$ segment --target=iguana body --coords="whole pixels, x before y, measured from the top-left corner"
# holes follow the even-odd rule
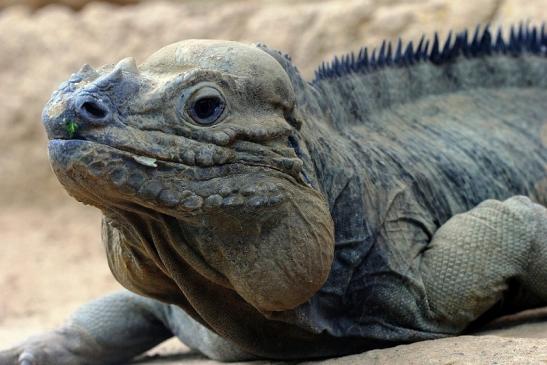
[[[212,358],[227,360],[258,357],[284,359],[336,356],[397,344],[458,334],[481,318],[547,303],[547,210],[547,147],[547,35],[534,29],[522,29],[506,43],[500,36],[493,42],[489,32],[477,33],[470,42],[463,33],[441,51],[436,40],[429,51],[423,42],[417,49],[382,47],[378,55],[349,57],[320,68],[313,83],[305,83],[288,59],[266,47],[216,41],[185,41],[164,48],[138,68],[129,58],[98,72],[85,67],[55,93],[44,112],[52,165],[61,182],[76,199],[96,206],[105,212],[103,236],[112,272],[125,287],[150,299],[129,293],[115,294],[84,306],[62,330],[36,338],[0,355],[0,364],[27,364],[114,363],[130,358],[173,335]]]

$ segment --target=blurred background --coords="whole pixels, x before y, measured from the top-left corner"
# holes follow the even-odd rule
[[[437,30],[441,33],[487,23],[494,25],[516,23],[520,21],[538,23],[547,19],[547,0],[486,0],[464,1],[442,0],[280,0],[254,0],[226,1],[212,0],[156,1],[123,0],[104,2],[77,0],[52,1],[42,0],[0,0],[0,349],[31,334],[58,324],[81,303],[118,288],[108,269],[100,240],[100,215],[98,211],[75,202],[63,191],[50,170],[47,159],[46,140],[40,122],[41,109],[53,90],[85,62],[97,67],[132,55],[141,63],[147,55],[167,44],[187,38],[214,38],[263,43],[288,53],[306,77],[312,78],[314,69],[321,61],[365,45],[374,46],[386,39],[413,40]]]

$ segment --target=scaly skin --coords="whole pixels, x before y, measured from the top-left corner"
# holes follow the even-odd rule
[[[547,83],[547,61],[540,55],[463,57],[448,66],[423,62],[407,68],[388,68],[366,74],[350,73],[306,84],[288,59],[264,46],[248,46],[233,42],[190,40],[161,49],[138,68],[132,58],[97,71],[85,66],[55,93],[43,112],[52,167],[71,196],[104,211],[103,236],[111,271],[128,290],[86,305],[60,330],[37,337],[0,354],[0,365],[112,364],[126,361],[172,335],[212,358],[226,361],[255,358],[295,359],[342,355],[390,345],[459,334],[502,302],[501,313],[546,303],[547,211],[541,204],[547,203],[547,151],[545,146]],[[508,297],[513,286],[533,302]]]

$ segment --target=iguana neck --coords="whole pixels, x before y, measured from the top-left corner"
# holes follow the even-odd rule
[[[319,80],[312,85],[321,96],[322,108],[337,129],[373,120],[375,115],[384,111],[395,105],[411,103],[428,96],[454,93],[454,92],[484,88],[504,88],[513,87],[536,88],[547,89],[547,57],[542,55],[522,54],[516,57],[508,55],[495,55],[472,58],[459,57],[452,62],[438,65],[430,62],[425,62],[406,67],[388,67],[366,73],[348,73],[339,77]]]
[[[422,97],[478,88],[523,87],[546,87],[545,69],[547,60],[547,35],[545,24],[540,27],[521,24],[517,27],[511,26],[507,35],[500,27],[494,35],[487,26],[482,29],[478,26],[472,36],[467,30],[456,34],[453,38],[451,31],[444,42],[440,42],[437,33],[431,40],[424,37],[416,44],[410,42],[403,44],[400,39],[396,46],[384,41],[380,47],[371,51],[363,47],[358,53],[350,53],[339,58],[335,57],[332,62],[322,64],[316,71],[316,76],[312,83],[334,118],[334,122],[341,126],[354,122],[359,122],[371,118],[373,114],[399,103],[412,102]],[[345,112],[337,114],[337,108],[342,108]]]

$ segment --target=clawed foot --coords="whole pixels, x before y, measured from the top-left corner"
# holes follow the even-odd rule
[[[0,365],[63,365],[92,364],[89,358],[83,358],[79,350],[82,348],[79,336],[72,336],[64,331],[58,330],[31,337],[21,344],[5,351],[0,351]],[[88,348],[84,352],[89,354],[92,349]]]
[[[33,354],[30,352],[23,351],[19,356],[18,359],[18,364],[21,365],[31,365],[36,364],[35,358]]]

